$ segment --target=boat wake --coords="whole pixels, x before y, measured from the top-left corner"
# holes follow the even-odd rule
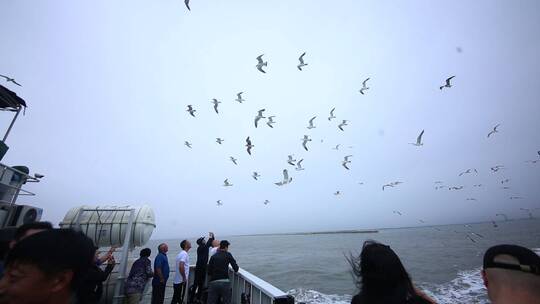
[[[463,271],[458,272],[457,277],[449,282],[441,284],[427,283],[419,284],[419,287],[439,303],[476,303],[480,304],[489,303],[484,285],[480,274],[481,268]],[[352,298],[351,295],[324,294],[314,290],[298,288],[288,291],[288,294],[294,296],[297,303],[314,304],[349,304]]]

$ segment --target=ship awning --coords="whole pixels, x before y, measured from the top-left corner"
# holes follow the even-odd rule
[[[0,110],[8,110],[15,111],[22,107],[26,107],[27,106],[25,101],[21,98],[17,96],[17,94],[1,85],[0,86]]]

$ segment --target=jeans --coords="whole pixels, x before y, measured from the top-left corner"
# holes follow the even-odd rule
[[[183,303],[186,290],[186,282],[183,282],[179,284],[173,284],[174,293],[171,301],[171,304],[179,304]]]
[[[189,291],[188,297],[188,303],[192,303],[195,297],[198,300],[200,300],[204,286],[206,282],[206,267],[195,268],[195,275],[194,282]]]
[[[154,304],[163,304],[164,300],[165,292],[165,284],[160,283],[156,285],[152,285],[152,296],[151,303]]]
[[[232,295],[231,283],[227,281],[213,281],[208,283],[208,297],[207,304],[217,304],[220,296],[222,300],[222,304],[230,304]]]

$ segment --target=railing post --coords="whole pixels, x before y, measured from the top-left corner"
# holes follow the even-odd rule
[[[118,272],[117,283],[116,281],[115,288],[113,298],[113,303],[122,303],[122,299],[121,295],[125,277],[126,277],[127,265],[129,255],[129,251],[132,231],[133,222],[134,222],[135,209],[130,209],[130,214],[126,232],[125,235],[122,250],[122,255],[120,263],[120,268]]]

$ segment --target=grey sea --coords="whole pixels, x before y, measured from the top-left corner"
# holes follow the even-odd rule
[[[483,254],[490,246],[498,244],[516,244],[532,248],[540,248],[540,219],[521,219],[497,222],[497,228],[491,223],[478,223],[415,228],[383,229],[376,233],[347,233],[245,236],[221,236],[216,232],[217,239],[227,239],[231,242],[230,251],[235,257],[240,266],[281,289],[295,296],[297,302],[312,303],[349,303],[352,296],[357,292],[346,257],[348,254],[358,255],[364,240],[372,239],[389,245],[397,252],[416,285],[431,295],[440,303],[487,303],[487,295],[480,276]],[[151,240],[148,245],[152,247],[153,254],[158,243],[165,242],[169,244],[169,260],[173,265],[175,256],[179,251],[180,238],[173,240]],[[195,246],[190,252],[190,260],[193,265],[196,260]],[[195,238],[189,238],[194,245]]]

